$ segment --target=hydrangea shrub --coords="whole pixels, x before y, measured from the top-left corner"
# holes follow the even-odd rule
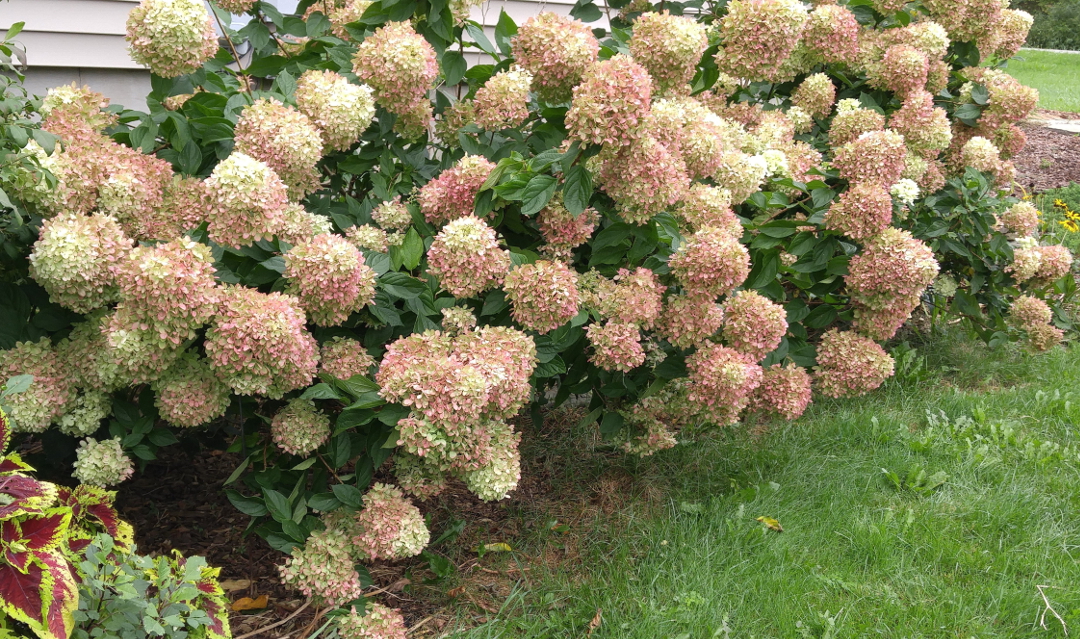
[[[203,49],[202,15],[187,3],[146,0],[131,14],[130,47],[155,72],[147,114],[109,107],[99,94],[73,86],[51,90],[19,150],[27,160],[12,169],[13,214],[33,228],[17,284],[2,285],[14,320],[1,336],[0,371],[35,375],[35,383],[10,406],[17,430],[40,433],[52,424],[85,440],[77,471],[84,481],[110,484],[130,474],[116,453],[147,458],[172,435],[146,427],[157,417],[185,430],[212,423],[250,455],[228,497],[284,553],[283,580],[341,609],[341,636],[402,636],[400,615],[363,604],[364,562],[416,556],[430,536],[416,505],[458,481],[483,500],[500,500],[513,491],[521,472],[516,414],[526,406],[590,395],[589,418],[630,454],[651,455],[708,428],[734,425],[750,412],[796,420],[815,396],[846,397],[874,391],[894,372],[884,346],[920,306],[961,316],[988,343],[1024,339],[1035,352],[1053,347],[1072,325],[1062,306],[1076,293],[1067,249],[1040,243],[1038,211],[1012,196],[1012,157],[1024,144],[1018,123],[1037,105],[1037,95],[1001,70],[1023,40],[1025,17],[998,4],[851,2],[810,6],[794,0],[733,0],[720,9],[695,1],[664,7],[613,1],[610,32],[588,27],[602,11],[583,1],[567,17],[543,12],[519,25],[503,13],[492,41],[466,16],[472,3],[431,0],[300,2],[299,15],[285,16],[263,1],[220,1],[217,8],[256,17],[213,54]],[[247,40],[254,54],[238,68],[228,67],[235,43]],[[92,425],[116,412],[115,433]],[[138,405],[102,399],[123,389]],[[468,68],[468,51],[480,53],[484,63]]]

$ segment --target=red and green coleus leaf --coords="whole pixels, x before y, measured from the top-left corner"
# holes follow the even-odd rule
[[[116,493],[98,487],[82,484],[73,490],[61,487],[58,494],[58,500],[60,504],[71,508],[73,514],[72,521],[72,529],[79,531],[78,538],[91,538],[102,531],[115,539],[115,543],[121,547],[127,547],[132,541],[129,526],[121,520],[113,505]]]
[[[29,551],[36,552],[53,550],[62,544],[67,538],[71,520],[71,511],[66,508],[56,508],[43,513],[25,516],[18,519],[0,521],[0,543],[5,549],[12,548],[19,552]]]
[[[56,500],[57,489],[55,485],[48,482],[44,482],[21,474],[14,474],[0,476],[0,520],[7,519],[29,513],[40,513],[53,506]]]
[[[17,453],[10,453],[0,458],[0,475],[16,472],[29,472],[34,470],[32,467],[25,463]]]
[[[12,432],[11,423],[5,412],[0,407],[0,453],[4,452],[9,444]]]
[[[74,627],[73,611],[78,607],[78,590],[72,566],[58,550],[27,553],[33,556],[26,572],[22,572],[9,565],[0,564],[0,608],[10,616],[26,624],[40,637],[46,639],[67,639]]]

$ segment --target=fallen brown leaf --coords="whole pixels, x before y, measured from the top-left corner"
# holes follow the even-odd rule
[[[447,595],[452,598],[456,598],[463,594],[465,590],[465,584],[460,586],[456,587],[447,591]]]
[[[231,609],[236,612],[265,609],[268,606],[269,600],[268,596],[264,594],[254,599],[247,597],[243,597],[232,604]]]
[[[598,608],[594,617],[591,621],[588,628],[587,636],[592,636],[595,631],[601,626],[602,622],[602,609]]]
[[[220,581],[220,585],[225,592],[230,592],[247,589],[251,586],[252,581],[247,579],[239,579],[233,580],[228,580]]]

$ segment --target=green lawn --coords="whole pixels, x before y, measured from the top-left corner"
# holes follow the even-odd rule
[[[492,568],[513,566],[566,544],[573,544],[572,561],[536,563],[486,624],[451,636],[475,639],[494,637],[584,637],[599,608],[603,622],[590,636],[626,639],[691,639],[717,637],[876,637],[915,638],[1064,637],[1062,623],[1047,611],[1044,631],[1039,622],[1046,607],[1039,587],[1074,635],[1080,629],[1080,395],[1071,392],[1080,380],[1080,350],[1059,349],[1037,357],[1007,346],[994,352],[960,338],[938,338],[901,359],[901,373],[876,394],[855,400],[819,401],[798,423],[775,426],[758,438],[734,430],[702,443],[682,445],[643,461],[598,449],[591,431],[571,428],[545,445],[560,474],[555,486],[569,503],[587,501],[600,477],[624,477],[618,509],[593,509],[567,538],[532,520],[523,539],[508,539],[525,557],[484,558]],[[785,532],[767,532],[755,517],[777,517]],[[462,619],[479,615],[463,606]]]
[[[1038,89],[1040,93],[1039,107],[1047,109],[1061,111],[1080,112],[1080,54],[1056,53],[1024,50],[1018,53],[1017,57],[1010,61],[1006,70],[1025,85]]]

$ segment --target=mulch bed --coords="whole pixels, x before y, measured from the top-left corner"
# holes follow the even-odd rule
[[[1080,183],[1080,135],[1046,128],[1038,124],[1028,122],[1020,125],[1027,137],[1027,145],[1013,160],[1017,170],[1017,183],[1030,195],[1049,189],[1062,187],[1074,182]],[[1080,119],[1080,114],[1073,114],[1057,112],[1040,112],[1038,116],[1052,117],[1056,119]]]

